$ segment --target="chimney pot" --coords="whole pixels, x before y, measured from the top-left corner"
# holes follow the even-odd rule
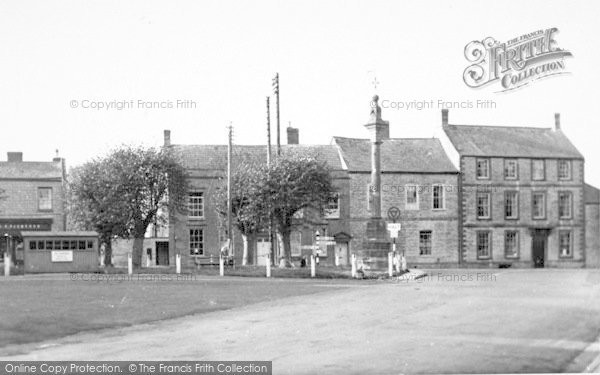
[[[447,109],[442,109],[442,126],[444,126],[448,125],[448,120],[449,110]]]
[[[10,162],[22,162],[23,160],[23,153],[21,152],[7,152],[7,161]]]
[[[555,113],[555,130],[561,130],[560,117],[560,113]]]
[[[171,141],[170,137],[171,133],[170,130],[165,129],[164,132],[164,146],[167,147],[171,146]]]
[[[288,127],[287,130],[287,144],[291,145],[292,144],[299,144],[299,130],[298,128]]]

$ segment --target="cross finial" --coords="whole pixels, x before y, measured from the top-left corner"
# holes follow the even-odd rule
[[[374,88],[374,90],[377,90],[377,86],[379,83],[379,81],[378,81],[376,76],[374,76],[372,82],[371,82]]]

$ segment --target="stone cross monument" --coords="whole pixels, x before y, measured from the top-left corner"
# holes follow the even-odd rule
[[[381,108],[378,103],[379,97],[375,95],[371,103],[371,109],[369,122],[364,125],[370,132],[371,150],[371,179],[369,187],[369,197],[370,217],[366,227],[366,236],[363,242],[362,250],[358,251],[359,260],[361,260],[366,267],[373,268],[378,268],[385,267],[387,260],[387,255],[390,250],[390,243],[385,221],[382,219],[381,210],[381,148],[382,142],[389,138],[389,122],[382,119],[381,114]]]

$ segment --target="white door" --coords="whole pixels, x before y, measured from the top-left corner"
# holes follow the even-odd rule
[[[267,258],[268,254],[270,253],[271,243],[265,239],[261,239],[257,240],[257,265],[264,266],[266,266]]]
[[[339,265],[344,266],[350,265],[349,264],[348,248],[348,244],[347,242],[344,242],[340,243],[336,243],[335,248],[335,253],[339,260]]]

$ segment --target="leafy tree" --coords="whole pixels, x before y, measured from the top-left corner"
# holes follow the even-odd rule
[[[144,237],[149,225],[154,222],[161,223],[168,218],[159,213],[172,210],[186,211],[187,177],[185,169],[170,150],[127,146],[121,146],[105,157],[97,159],[83,165],[75,174],[75,178],[70,183],[70,205],[78,223],[83,226],[99,232],[105,245],[109,246],[111,237],[134,238],[132,264],[138,268],[141,264]]]
[[[283,240],[284,252],[284,257],[287,261],[291,261],[291,254],[290,237],[294,213],[306,207],[313,207],[323,213],[325,206],[334,190],[330,173],[326,163],[320,160],[314,155],[304,155],[300,153],[289,153],[281,156],[274,160],[264,177],[262,191],[264,199],[268,202],[273,219]]]
[[[268,227],[268,212],[264,203],[261,199],[261,176],[266,172],[264,169],[264,160],[260,160],[252,155],[243,154],[234,156],[235,162],[231,177],[232,183],[232,193],[231,197],[232,203],[231,209],[232,213],[232,225],[236,227],[242,236],[243,242],[242,264],[245,265],[250,262],[250,245],[255,235]],[[221,179],[213,197],[216,210],[222,227],[226,226],[227,214],[227,187],[225,179]]]

